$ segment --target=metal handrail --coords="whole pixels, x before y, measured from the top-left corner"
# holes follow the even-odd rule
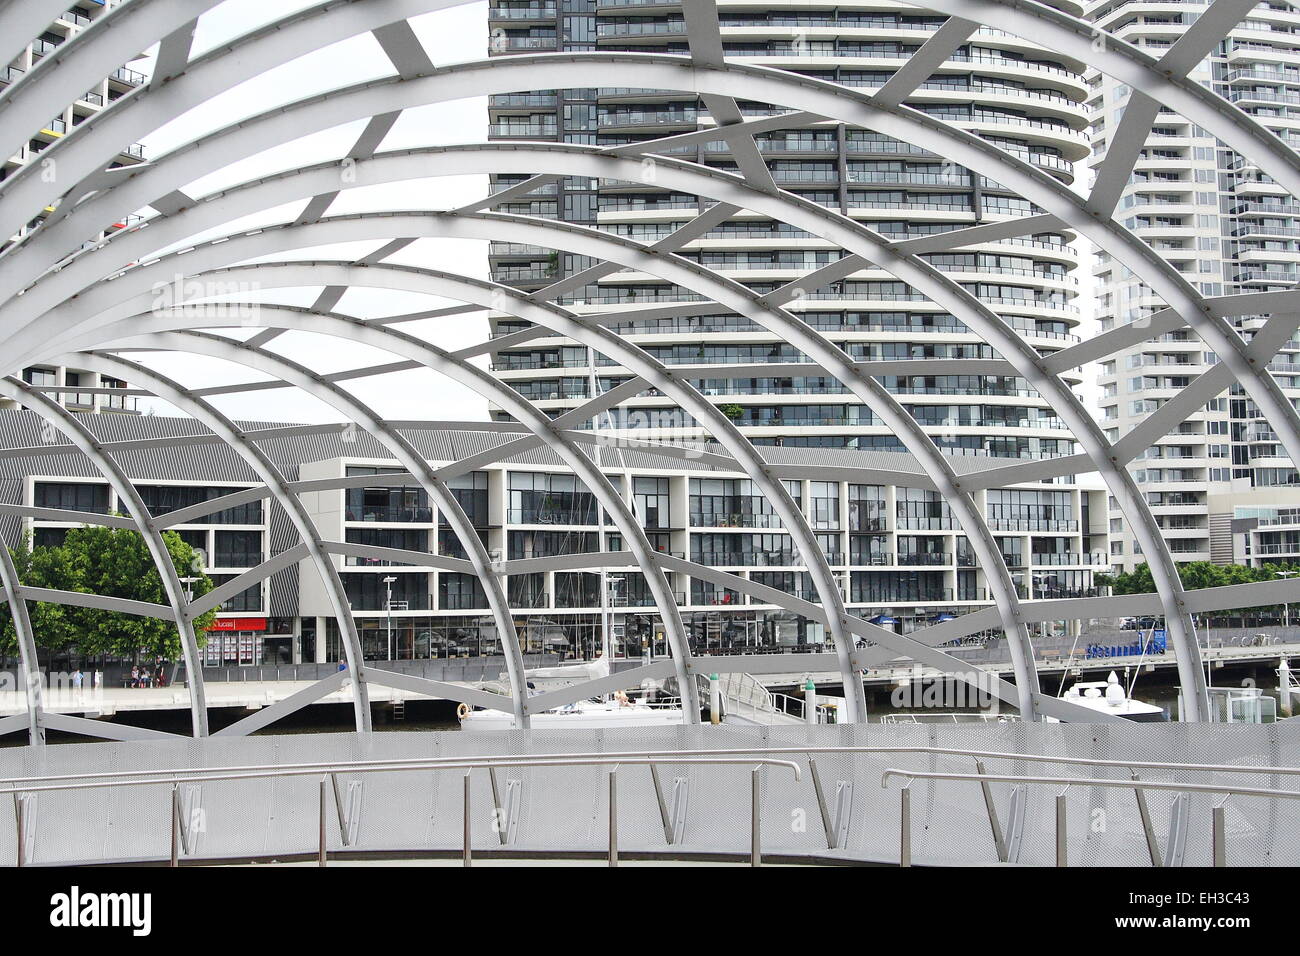
[[[802,746],[685,750],[655,750],[548,754],[477,759],[486,760],[616,758],[628,763],[634,758],[700,757],[705,756],[734,757],[758,754],[771,755],[855,754],[912,754],[969,757],[973,759],[1003,759],[1125,769],[1300,775],[1300,767],[1270,767],[1117,760],[1011,752],[984,751],[926,746]],[[217,773],[266,770],[265,766],[246,765],[230,767],[123,770],[93,773],[27,777],[0,778],[0,794],[13,792],[13,785],[30,782],[110,780],[115,778],[159,776],[189,782],[197,775]],[[282,764],[278,769],[301,771],[305,773],[322,772],[340,773],[388,768],[400,770],[405,768],[424,769],[465,761],[464,757],[412,758],[326,763]],[[126,783],[144,783],[149,781],[133,780]],[[21,788],[24,793],[33,788]]]
[[[1269,798],[1300,799],[1300,791],[1280,791],[1261,788],[1226,785],[1183,783],[1168,781],[1117,780],[1109,778],[1044,777],[1020,775],[1005,775],[982,773],[966,774],[908,770],[888,767],[882,774],[882,787],[886,787],[888,779],[895,776],[917,779],[939,779],[961,781],[986,781],[992,783],[1035,784],[1068,786],[1098,786],[1131,789],[1151,789],[1261,797]]]
[[[619,767],[625,764],[650,766],[666,837],[673,843],[673,829],[663,804],[657,768],[659,764],[751,767],[751,866],[761,866],[760,775],[764,766],[790,768],[797,782],[803,778],[799,767],[795,762],[756,755],[743,758],[710,755],[693,757],[626,754],[555,755],[425,759],[285,766],[274,768],[230,769],[185,775],[184,771],[145,771],[141,774],[170,774],[156,779],[97,779],[87,781],[85,777],[25,778],[32,780],[72,779],[78,782],[0,789],[13,797],[17,831],[16,866],[26,865],[27,796],[38,793],[170,784],[170,866],[177,867],[187,831],[181,817],[180,783],[225,781],[320,775],[318,865],[327,866],[327,777],[333,785],[335,807],[345,846],[349,842],[346,818],[338,782],[338,772],[373,773],[425,770],[463,770],[463,864],[472,866],[471,774],[474,769],[490,770],[494,808],[498,820],[503,812],[497,794],[495,770],[501,768],[608,766],[609,800],[608,865],[618,866],[618,845],[616,779]],[[119,777],[123,774],[94,775],[100,777]]]
[[[333,780],[336,805],[343,820],[337,777],[341,773],[374,773],[413,770],[465,770],[487,768],[492,774],[495,794],[495,768],[571,766],[611,766],[638,764],[651,767],[668,843],[674,843],[673,828],[667,817],[659,786],[658,765],[753,765],[755,776],[762,766],[789,766],[798,782],[802,777],[799,766],[791,760],[777,759],[777,755],[806,756],[826,835],[828,849],[836,849],[837,841],[814,756],[829,754],[912,754],[967,757],[976,760],[976,774],[948,774],[887,768],[881,786],[892,776],[980,781],[999,859],[1009,860],[1008,842],[997,819],[989,784],[999,782],[1115,787],[1135,790],[1153,866],[1161,863],[1143,792],[1148,789],[1262,797],[1300,798],[1300,792],[1268,790],[1261,788],[1139,780],[1134,769],[1229,773],[1297,775],[1300,767],[1268,767],[1118,760],[921,746],[805,746],[707,750],[675,750],[524,755],[469,758],[455,757],[288,764],[273,768],[262,766],[121,771],[0,779],[0,793],[13,795],[19,832],[19,865],[23,865],[25,821],[23,795],[41,792],[172,784],[173,828],[179,827],[179,783],[322,775],[322,794],[326,776]],[[998,759],[1129,769],[1130,780],[998,775],[984,773],[983,760]],[[758,866],[760,854],[756,795],[753,808],[751,862]],[[1216,808],[1216,862],[1222,863],[1222,804]],[[617,824],[611,811],[610,862],[617,866]],[[1058,800],[1058,830],[1063,827],[1064,809]],[[180,831],[174,829],[172,864],[177,862],[175,846]],[[322,866],[327,858],[323,841],[318,853]],[[910,836],[900,856],[910,858]],[[464,848],[466,866],[471,862],[469,843]],[[1064,849],[1063,830],[1058,835],[1059,848]]]
[[[86,779],[101,776],[123,776],[123,774],[88,775],[25,779],[68,780],[77,781],[51,785],[13,786],[0,789],[0,795],[15,795],[54,791],[58,792],[178,783],[209,782],[347,773],[357,774],[427,770],[571,766],[601,766],[619,764],[690,764],[763,765],[789,767],[794,773],[796,781],[802,779],[798,765],[791,761],[758,756],[745,758],[733,757],[693,756],[677,759],[651,754],[604,753],[606,754],[519,756],[476,758],[444,758],[307,765],[286,765],[278,767],[237,768],[204,772],[190,775],[184,770],[140,771],[140,775],[166,774],[158,779],[136,780]]]
[[[899,777],[908,779],[900,790],[900,866],[911,866],[910,785],[917,779],[979,782],[988,799],[988,786],[993,783],[1032,784],[1063,787],[1055,802],[1056,836],[1056,867],[1068,866],[1068,851],[1066,833],[1066,792],[1071,786],[1133,789],[1137,795],[1144,833],[1153,864],[1157,866],[1157,846],[1144,796],[1146,789],[1193,793],[1221,794],[1224,798],[1212,808],[1212,852],[1214,867],[1226,866],[1226,832],[1225,809],[1227,800],[1233,796],[1300,800],[1300,792],[1272,790],[1255,787],[1139,780],[1135,775],[1129,780],[988,774],[981,769],[976,773],[949,773],[888,768],[882,773],[881,786],[887,789],[890,778]],[[1003,850],[1000,833],[995,825],[994,836],[1001,856]],[[1193,765],[1187,765],[1187,769],[1203,769]],[[990,803],[990,819],[995,821]]]

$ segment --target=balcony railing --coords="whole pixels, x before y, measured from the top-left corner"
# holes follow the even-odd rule
[[[599,523],[598,513],[596,509],[578,509],[574,510],[554,509],[513,509],[508,512],[508,521],[513,524],[550,524],[573,525],[595,525]]]

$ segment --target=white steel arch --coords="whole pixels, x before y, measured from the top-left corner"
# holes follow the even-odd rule
[[[1111,489],[1151,561],[1174,645],[1179,649],[1182,678],[1191,689],[1187,699],[1204,703],[1204,684],[1194,632],[1174,563],[1160,543],[1159,531],[1144,500],[1096,424],[1069,387],[1057,375],[1045,373],[1041,357],[1004,320],[951,279],[852,220],[795,196],[773,196],[724,173],[706,172],[696,165],[666,158],[657,160],[656,178],[664,184],[765,213],[834,240],[872,264],[882,267],[945,306],[1005,355],[1012,366],[1046,396],[1071,427]],[[629,180],[641,170],[641,161],[579,147],[503,145],[410,150],[359,160],[351,168],[356,175],[343,187],[369,185],[443,173],[450,175],[483,168],[485,164],[495,171],[577,172],[594,177]],[[332,185],[338,164],[326,163],[225,190],[222,194],[154,224],[151,229],[125,235],[104,245],[115,253],[107,263],[93,264],[94,252],[67,268],[66,283],[143,258],[148,250],[256,210],[276,198],[283,200],[315,195]],[[963,525],[971,527],[983,562],[991,568],[1000,563],[987,530],[977,530],[984,521],[972,504],[962,505]],[[964,497],[938,453],[930,457],[930,469],[942,474],[945,492],[956,502]],[[1008,579],[997,589],[1011,609],[1006,626],[1014,628],[1014,592]],[[842,361],[836,349],[822,349],[823,361]],[[611,237],[606,242],[637,250],[637,244]],[[909,443],[923,448],[930,441],[918,432]],[[677,257],[656,256],[653,262],[679,264]],[[881,389],[873,389],[876,401],[893,402]],[[871,378],[858,373],[856,377],[871,389]],[[911,430],[910,421],[895,426]]]
[[[694,88],[683,77],[683,73],[697,86],[709,86],[725,94],[746,94],[865,126],[939,153],[1014,188],[1122,260],[1131,255],[1130,266],[1212,345],[1277,428],[1290,454],[1300,461],[1300,421],[1272,379],[1246,354],[1240,339],[1220,317],[1209,313],[1198,293],[1150,248],[1112,220],[1103,223],[1087,208],[1087,200],[1062,186],[1053,178],[983,140],[904,107],[876,107],[869,97],[822,81],[794,78],[780,71],[729,64],[713,70],[684,64],[680,58],[654,54],[594,54],[575,63],[571,56],[517,58],[448,68],[445,75],[432,74],[424,79],[453,78],[462,82],[471,75],[485,72],[481,85],[471,88],[477,92],[497,92],[514,88],[505,71],[531,65],[528,76],[512,83],[539,83],[555,87],[595,82],[587,70],[631,57],[649,81],[668,88]],[[305,114],[298,118],[312,124],[337,125],[339,111],[347,108],[348,94],[307,101],[298,108]],[[381,98],[403,97],[396,106],[415,103],[412,92],[421,81],[404,81],[393,90],[375,84],[356,90],[350,97],[373,100],[356,115],[379,109]],[[210,169],[213,161],[226,161],[225,150],[211,150],[219,133],[207,138],[210,150],[223,156],[194,165],[194,150],[179,151],[187,162],[182,183]],[[226,132],[234,140],[227,148],[242,140],[256,149],[259,122],[244,122]],[[431,87],[429,102],[469,95],[454,81]],[[266,114],[260,123],[283,122],[285,111]],[[300,136],[305,130],[295,125],[291,131]],[[7,310],[0,305],[0,322]],[[313,122],[309,114],[321,115]]]
[[[1295,193],[1300,191],[1300,163],[1271,133],[1235,107],[1133,45],[1037,0],[934,0],[926,8],[997,28],[1056,50],[1093,67],[1170,106],[1207,129],[1240,152],[1262,159],[1269,171]],[[106,125],[122,118],[138,100],[146,101],[150,92],[183,93],[173,102],[152,105],[153,124],[114,130],[116,143],[128,142],[216,92],[304,53],[346,37],[390,24],[400,18],[455,6],[469,0],[411,0],[398,4],[337,6],[327,2],[296,13],[236,38],[227,46],[190,61],[187,50],[162,83],[144,87],[95,125]],[[173,19],[155,18],[142,49],[213,5],[216,0],[189,0],[182,15]],[[1224,35],[1249,11],[1251,5],[1234,0],[1221,0],[1213,6]],[[47,10],[58,13],[56,0],[24,3],[23,21],[11,13],[16,35],[25,37],[28,21],[37,23]],[[124,30],[109,31],[97,23],[70,47],[85,62],[88,42],[110,43],[103,35],[120,40]],[[37,121],[63,107],[62,91],[42,91],[42,102],[31,112]],[[71,181],[78,182],[114,154],[104,151],[87,165],[76,165]],[[93,72],[98,63],[76,64],[76,79],[83,87],[104,74]],[[25,95],[48,80],[50,69],[25,79]],[[418,68],[396,63],[404,80],[424,75]],[[130,14],[149,6],[159,7],[157,0],[138,0],[127,7]],[[14,184],[32,178],[21,174],[0,187],[0,197]],[[0,109],[11,107],[12,89],[0,93]],[[0,198],[0,229],[7,232],[18,225],[5,220]],[[237,54],[239,69],[232,70],[222,61]],[[705,6],[709,0],[688,0],[690,6]],[[49,62],[64,63],[65,54]],[[896,103],[896,95],[879,101]],[[113,26],[124,18],[121,9]],[[274,49],[265,41],[274,36]]]
[[[632,512],[594,462],[527,401],[476,367],[418,339],[390,329],[339,316],[318,315],[314,323],[294,322],[293,313],[281,313],[278,320],[271,320],[269,327],[296,328],[309,331],[331,329],[342,338],[350,337],[401,354],[435,371],[449,375],[474,388],[481,389],[512,410],[534,432],[545,437],[602,503],[623,534],[630,550],[646,572],[646,579],[663,617],[666,633],[674,652],[674,661],[686,710],[699,714],[690,662],[691,656],[675,601],[661,570],[661,563]]]
[[[450,289],[460,298],[471,299],[477,291],[480,302],[491,303],[495,308],[502,309],[548,324],[556,324],[555,309],[551,314],[535,307],[525,310],[518,308],[529,303],[515,302],[515,297],[504,294],[500,288],[494,290],[496,294],[489,297],[481,293],[487,292],[487,285],[475,290],[474,285],[466,281],[452,282],[448,285],[450,277],[414,270],[395,270],[391,267],[377,265],[355,270],[352,281],[360,284],[387,283],[389,288],[400,284],[405,276],[416,276],[427,281],[434,280],[434,285],[411,286],[413,291],[419,288],[441,291]],[[259,279],[259,284],[265,289],[281,283],[291,284],[305,280],[308,275],[325,276],[330,285],[345,285],[349,282],[339,274],[330,273],[325,270],[326,265],[331,265],[335,268],[347,268],[336,264],[315,264],[311,273],[304,272],[301,277],[283,274],[295,263],[271,264],[261,267],[245,267],[228,270],[226,274],[250,274],[244,270],[256,270],[260,276],[271,276],[269,282],[266,278]],[[673,392],[681,396],[684,406],[693,412],[698,407],[711,409],[713,406],[701,406],[698,396],[694,401],[680,383],[671,377],[662,377],[667,370],[647,368],[656,364],[643,359],[638,362],[628,361],[629,366],[643,375],[646,379],[664,390]],[[1031,687],[1036,688],[1036,678],[1022,678],[1017,685],[1022,696],[1017,702],[1027,714],[1037,712],[1043,701]],[[771,485],[766,467],[752,453],[752,448],[743,440],[736,458],[746,465],[751,474],[763,474],[765,484]],[[888,646],[895,647],[905,652],[916,649],[888,632],[872,627],[870,632]],[[233,239],[220,244],[222,254],[243,257],[249,252],[234,244],[240,241]],[[1026,634],[1025,643],[1027,654],[1016,662],[1025,669],[1018,669],[1018,675],[1032,672],[1032,650],[1028,649]],[[1019,626],[1022,631],[1024,625],[1018,610],[1018,602],[1011,591],[1013,612],[1003,617]],[[567,315],[563,320],[569,323],[567,334],[581,339],[583,335],[572,330],[573,317]],[[842,669],[851,676],[845,680],[852,679],[853,665],[849,661],[842,659]],[[133,322],[128,318],[117,321],[124,333],[131,328]],[[801,513],[794,507],[789,507],[786,513],[803,521]],[[124,307],[120,305],[112,310],[116,315],[130,311],[131,304]],[[118,287],[111,290],[115,296],[128,294],[131,290]],[[629,350],[625,348],[611,349],[612,354],[627,355]],[[604,348],[609,348],[612,343],[608,337],[612,334],[604,331]],[[907,428],[907,423],[903,418],[897,418],[900,429]],[[296,227],[309,230],[329,225],[329,223],[320,223],[313,227]],[[82,304],[92,309],[99,307],[88,300]],[[960,663],[954,660],[952,670],[960,672]],[[351,223],[364,222],[363,218],[344,220]],[[478,220],[493,225],[496,219]],[[831,616],[829,620],[833,627],[837,617]],[[842,624],[845,614],[840,610],[839,615]],[[381,326],[369,325],[366,329],[377,329]],[[134,343],[138,347],[143,344],[142,340]],[[725,301],[725,292],[718,292]],[[390,275],[377,278],[387,271]],[[888,396],[888,402],[893,403],[892,396]],[[872,397],[880,400],[874,391]],[[975,518],[982,523],[976,511]],[[750,448],[750,454],[745,453],[746,448]],[[353,335],[360,335],[359,331],[354,331]],[[476,220],[463,220],[470,223]],[[94,337],[92,332],[87,338]],[[314,239],[311,244],[317,244]]]
[[[101,450],[99,441],[87,427],[62,405],[11,376],[0,380],[0,395],[22,402],[65,435],[104,477],[119,498],[128,504],[131,520],[144,541],[157,570],[177,627],[188,674],[199,673],[201,665],[190,605],[170,554],[155,522],[130,478],[115,459]],[[191,720],[194,736],[206,736],[208,732],[207,710],[201,679],[189,685]]]
[[[217,434],[258,473],[271,494],[286,510],[322,577],[322,583],[334,608],[354,689],[354,717],[358,732],[368,730],[371,726],[364,657],[341,579],[322,546],[320,535],[298,498],[286,489],[284,477],[266,455],[232,422],[201,399],[196,399],[173,381],[138,364],[119,357],[87,354],[78,359],[112,374],[128,374],[145,384],[160,397],[196,418]],[[204,686],[201,666],[197,659],[188,672],[195,675],[191,685],[201,693]]]
[[[1300,461],[1300,417],[1267,371],[1268,346],[1294,329],[1300,292],[1211,303],[1146,245],[1112,219],[1102,197],[1080,197],[1046,174],[991,144],[898,104],[924,75],[914,68],[874,96],[778,70],[726,62],[692,43],[693,56],[590,53],[517,57],[434,69],[418,48],[386,42],[380,30],[417,13],[456,5],[455,0],[317,5],[191,60],[187,35],[214,0],[135,0],[114,10],[0,95],[0,117],[14,142],[96,78],[156,39],[162,40],[154,81],[64,138],[48,155],[67,166],[52,197],[32,164],[0,186],[0,226],[7,234],[56,197],[64,200],[46,224],[4,253],[0,290],[0,331],[14,372],[35,358],[70,348],[98,348],[96,329],[76,326],[77,314],[126,340],[138,313],[87,310],[106,276],[208,225],[225,224],[253,199],[326,198],[343,187],[327,182],[330,163],[194,200],[177,190],[198,175],[271,143],[351,119],[367,119],[378,132],[374,144],[350,160],[367,171],[398,167],[406,156],[368,157],[388,127],[381,120],[408,106],[490,92],[597,84],[634,65],[650,87],[698,91],[712,104],[743,96],[802,110],[793,118],[827,116],[923,146],[1012,188],[1134,269],[1221,358],[1223,366],[1190,385],[1158,423],[1169,428],[1215,388],[1236,379],[1264,412],[1294,461]],[[748,162],[744,178],[705,172],[691,164],[661,159],[657,167],[685,189],[804,226],[905,281],[960,317],[1062,413],[1093,466],[1102,474],[1144,548],[1179,657],[1181,679],[1192,718],[1205,698],[1186,593],[1145,502],[1125,470],[1139,435],[1110,444],[1060,377],[1063,359],[1039,356],[1005,321],[912,253],[915,243],[888,243],[866,228],[778,190]],[[1218,0],[1197,26],[1198,36],[1159,60],[1083,21],[1036,2],[1012,0],[928,0],[931,9],[1012,32],[1091,64],[1173,108],[1251,158],[1293,193],[1300,193],[1300,157],[1253,119],[1186,77],[1187,56],[1236,24],[1251,8],[1237,0]],[[686,265],[668,252],[518,217],[461,215],[435,217],[443,236],[531,235],[550,242],[561,236],[608,263],[633,263],[655,275],[708,288],[725,307],[767,320],[783,339],[810,352],[868,404],[882,408],[954,508],[982,557],[996,557],[985,519],[928,437],[871,375],[782,308],[779,296],[758,297],[704,267]],[[373,30],[400,75],[291,104],[191,143],[137,171],[96,179],[100,165],[115,149],[242,78],[240,63],[257,72],[327,42]],[[607,150],[473,147],[461,158],[527,174],[607,176],[640,163],[615,154],[655,152],[655,141]],[[675,372],[640,363],[647,381],[686,398],[723,435],[734,458],[763,476],[761,483],[814,557],[821,557],[805,520],[743,436]],[[1001,560],[989,560],[1001,622],[1011,637],[1023,712],[1033,712],[1033,661],[1023,611]],[[107,222],[154,202],[163,215],[42,277],[64,254]],[[827,563],[821,558],[814,577],[829,615],[847,687],[853,672],[852,629]],[[527,313],[560,322],[577,338],[634,356],[594,322],[531,301]],[[368,228],[384,217],[359,217],[364,227],[350,231],[345,219],[306,225],[300,234],[382,237]],[[1275,315],[1248,347],[1224,317],[1265,310]],[[0,12],[0,26],[22,31],[56,4],[34,0],[19,15],[12,6]],[[1001,468],[998,480],[1012,482],[1063,472],[1033,462]],[[681,668],[690,664],[675,602],[664,611]],[[561,431],[534,416],[532,431],[584,458]],[[256,248],[288,252],[299,231],[284,228]],[[482,307],[488,286],[463,283],[455,288]],[[321,276],[338,276],[342,263],[296,264]],[[918,63],[934,64],[944,59],[938,37]],[[287,377],[305,384],[314,372],[286,366]],[[400,448],[400,435],[371,413],[374,423]],[[148,273],[148,266],[123,273],[124,286]],[[510,674],[520,718],[523,706],[516,672]],[[1042,216],[1022,220],[1024,233],[1042,227]],[[707,0],[688,0],[690,14],[712,6]],[[744,143],[746,132],[732,128],[725,138]],[[428,160],[437,151],[414,151],[413,161]],[[386,238],[411,232],[409,219]],[[358,692],[365,681],[357,660]]]
[[[481,581],[506,652],[506,668],[512,692],[512,701],[517,727],[528,728],[527,691],[518,637],[501,581],[484,546],[461,507],[437,473],[400,432],[345,389],[302,366],[248,342],[239,343],[218,336],[195,332],[182,336],[150,335],[150,344],[228,360],[270,374],[331,404],[371,433],[412,474],[437,505],[468,554],[470,564]],[[113,367],[137,382],[164,382],[162,378],[143,370],[139,363],[128,363],[105,356],[88,357],[84,352],[77,356],[78,361],[113,363]],[[205,421],[216,412],[210,404],[173,381],[171,386],[189,397],[195,408],[203,408]]]
[[[28,720],[28,742],[36,747],[45,743],[45,736],[42,724],[43,708],[42,680],[27,600],[23,595],[17,571],[8,548],[0,546],[0,584],[3,588],[13,622],[20,663],[23,671],[25,701]]]

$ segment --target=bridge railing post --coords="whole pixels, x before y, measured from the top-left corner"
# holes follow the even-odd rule
[[[327,826],[326,822],[328,793],[326,780],[323,776],[319,783],[319,806],[317,863],[319,867],[325,867],[327,863]]]
[[[1134,792],[1150,860],[1153,867],[1159,867],[1163,866],[1159,845],[1155,834],[1149,809],[1143,788],[1135,787]],[[1130,771],[1131,777],[1136,783],[1139,779],[1139,775],[1134,771]]]
[[[656,764],[650,763],[649,767],[666,843],[672,845],[675,839],[673,820],[670,816],[662,787],[662,783]]]
[[[25,836],[26,832],[25,819],[25,806],[20,794],[16,793],[13,796],[17,837],[17,845],[16,866],[21,868],[26,865],[25,852]]]
[[[911,813],[910,788],[912,781],[909,779],[900,790],[900,867],[910,867],[912,854]]]
[[[175,868],[179,866],[180,836],[181,831],[179,782],[173,784],[171,792],[170,823],[170,857],[169,866]]]
[[[810,775],[822,822],[828,849],[836,849],[838,840],[836,831],[829,812],[815,759],[810,756],[808,760]]]
[[[996,806],[990,785],[987,780],[981,780],[980,784],[996,850],[999,861],[1004,863],[1009,861],[1009,849],[998,816]],[[975,763],[978,774],[982,775],[986,773],[984,762],[976,758]]]
[[[463,778],[463,849],[462,854],[464,867],[470,867],[472,863],[471,814],[471,769],[466,769]]]
[[[608,773],[608,811],[609,815],[608,824],[608,866],[613,867],[618,867],[618,831],[617,808],[617,776],[618,768],[616,764]]]
[[[1227,867],[1226,846],[1226,806],[1229,796],[1225,795],[1223,799],[1212,808],[1212,866],[1217,867]]]
[[[1055,866],[1060,867],[1068,867],[1067,824],[1067,785],[1055,799],[1056,845],[1056,859]]]

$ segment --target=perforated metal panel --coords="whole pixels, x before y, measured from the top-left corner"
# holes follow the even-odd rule
[[[1108,728],[1010,723],[966,726],[672,727],[583,732],[324,734],[18,748],[0,751],[0,775],[9,778],[152,769],[266,767],[315,762],[518,755],[747,750],[797,762],[803,779],[778,766],[760,771],[761,838],[764,855],[897,863],[899,855],[899,782],[880,786],[885,768],[965,773],[975,770],[970,757],[918,754],[815,754],[829,819],[824,822],[805,755],[776,752],[801,747],[933,747],[1094,758],[1281,766],[1300,766],[1300,747],[1284,725],[1169,725]],[[337,774],[345,819],[338,819],[333,780],[320,775],[186,784],[181,793],[190,857],[215,859],[314,853],[318,842],[320,781],[327,780],[326,832],[330,851],[458,853],[463,842],[463,770]],[[487,769],[470,773],[473,849],[602,854],[608,849],[608,766],[499,768],[495,787]],[[622,852],[747,855],[751,844],[751,764],[715,767],[680,763],[657,767],[674,843],[669,844],[649,767],[624,763],[618,770],[619,845]],[[165,859],[170,851],[171,785],[37,793],[26,805],[29,863]],[[914,864],[993,864],[999,858],[982,792],[977,783],[917,780],[911,785],[912,851]],[[1067,852],[1069,865],[1151,865],[1133,790],[1080,787],[1067,790]],[[1236,797],[1228,801],[1226,844],[1231,865],[1292,865],[1299,861],[1297,801]],[[1056,855],[1055,787],[1027,785],[1020,851],[1012,862],[1052,866]],[[1128,771],[992,758],[984,762],[989,773],[1126,780]],[[1193,795],[1188,802],[1185,864],[1210,864],[1211,809],[1221,796]],[[1143,771],[1145,778],[1291,790],[1294,778],[1227,773]],[[1167,848],[1173,794],[1151,792],[1147,801],[1162,854]],[[16,861],[17,839],[11,803],[0,806],[0,863]],[[1010,784],[991,785],[1000,826],[1010,835]],[[828,849],[827,821],[838,847]]]

